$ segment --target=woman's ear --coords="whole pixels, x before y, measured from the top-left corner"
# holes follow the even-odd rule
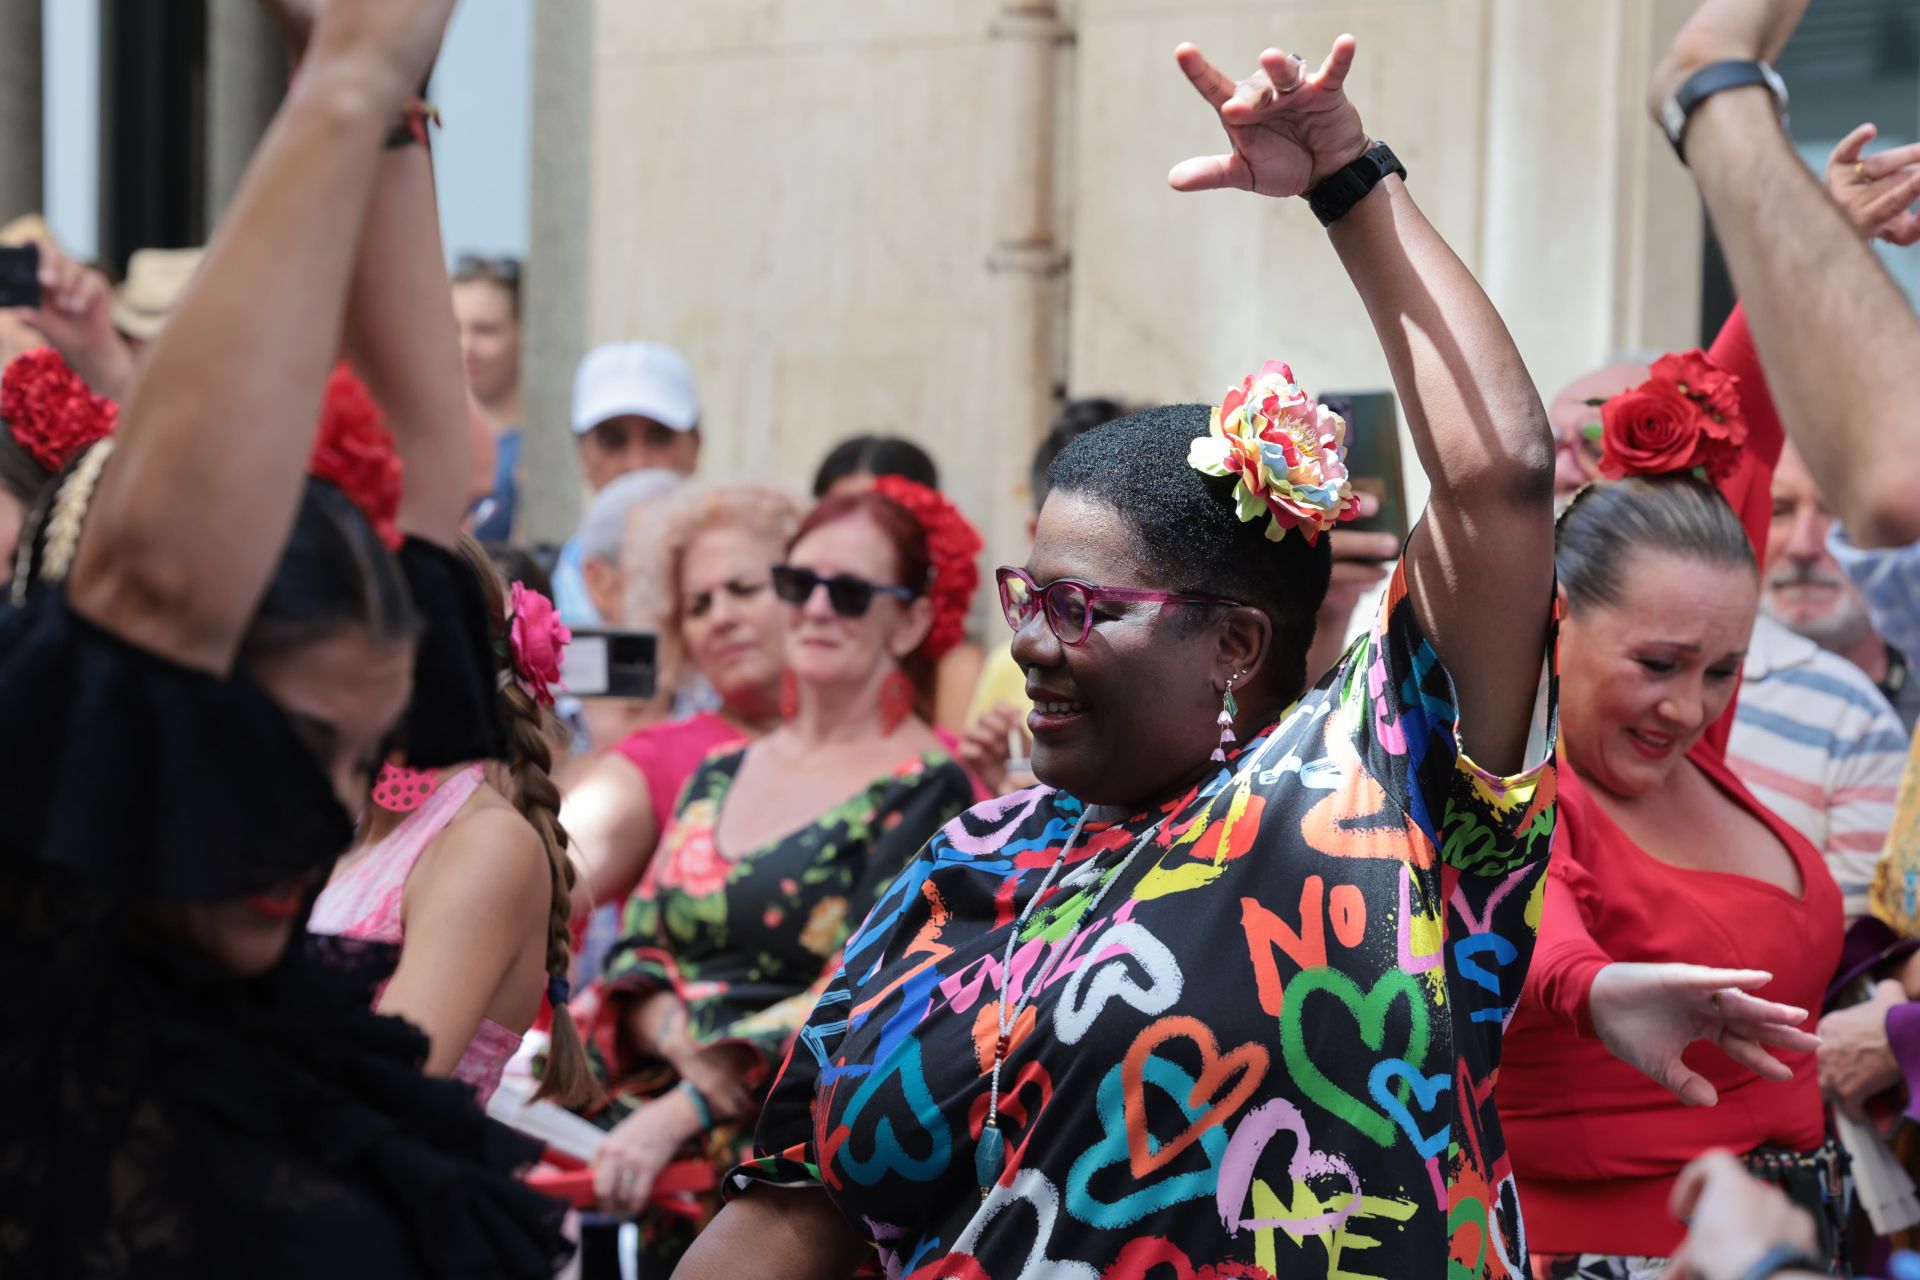
[[[895,660],[903,660],[917,650],[926,639],[933,625],[934,611],[932,602],[927,596],[921,596],[909,603],[903,613],[902,620],[896,628],[889,642],[889,648]]]
[[[1227,611],[1223,626],[1219,630],[1216,660],[1222,669],[1221,679],[1237,674],[1243,684],[1253,679],[1269,658],[1273,637],[1272,622],[1263,611],[1250,607],[1236,607]]]

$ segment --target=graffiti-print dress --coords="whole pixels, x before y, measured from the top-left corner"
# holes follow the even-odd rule
[[[609,1128],[677,1082],[666,1063],[634,1052],[623,1034],[627,1014],[640,999],[661,991],[675,992],[687,1013],[687,1032],[696,1044],[735,1043],[750,1049],[770,1077],[837,964],[842,944],[888,884],[941,826],[973,802],[972,784],[961,766],[943,753],[930,752],[889,771],[806,826],[736,857],[715,839],[720,813],[747,752],[742,749],[710,756],[690,777],[648,872],[623,910],[621,938],[610,954],[602,979],[575,1004],[595,1071],[608,1086],[614,1103],[594,1118]],[[655,1262],[677,1256],[718,1203],[712,1196],[693,1196],[682,1215],[650,1214],[642,1226]],[[752,1118],[709,1133],[682,1156],[710,1161],[709,1184],[747,1152]]]
[[[731,1185],[824,1186],[851,1223],[876,1243],[888,1274],[923,1280],[1136,1280],[1285,1276],[1525,1276],[1527,1252],[1512,1180],[1491,1098],[1502,1027],[1523,985],[1553,822],[1552,678],[1543,678],[1528,772],[1505,780],[1485,774],[1459,753],[1453,688],[1395,575],[1379,620],[1317,688],[1183,800],[1114,824],[1088,821],[1055,888],[1028,921],[1007,976],[1000,968],[1008,932],[1067,842],[1081,804],[1043,787],[978,806],[942,831],[897,880],[853,939],[764,1107],[754,1160],[735,1171]],[[975,1171],[1001,999],[1016,999],[1067,948],[1015,1025],[1001,1090],[1005,1170],[985,1194]],[[1163,823],[1086,922],[1079,917],[1138,837]]]

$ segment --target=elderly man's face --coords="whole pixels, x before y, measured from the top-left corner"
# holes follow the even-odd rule
[[[1835,522],[1817,485],[1795,447],[1788,442],[1775,471],[1772,488],[1772,518],[1767,541],[1762,609],[1779,623],[1829,649],[1845,649],[1872,635],[1872,623],[1864,600],[1828,551],[1828,536]]]

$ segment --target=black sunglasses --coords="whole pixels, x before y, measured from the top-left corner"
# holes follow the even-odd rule
[[[912,602],[919,594],[906,587],[876,583],[848,574],[824,577],[808,569],[790,565],[777,565],[772,570],[773,587],[780,599],[791,605],[804,605],[821,585],[826,588],[830,605],[836,614],[845,618],[857,618],[866,615],[877,592],[904,602]]]

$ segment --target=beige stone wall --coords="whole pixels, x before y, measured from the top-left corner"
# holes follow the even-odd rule
[[[1236,70],[1271,42],[1318,53],[1343,29],[1362,41],[1352,88],[1370,126],[1407,160],[1421,205],[1489,286],[1547,391],[1620,347],[1690,342],[1698,309],[1699,214],[1688,183],[1639,107],[1646,69],[1686,1],[1373,0],[1369,4],[1263,0],[858,0],[592,0],[584,272],[571,295],[546,297],[589,341],[650,336],[681,345],[700,379],[707,410],[707,473],[801,481],[835,439],[869,429],[913,436],[937,454],[955,495],[986,527],[991,559],[1024,554],[1026,458],[1059,389],[1151,399],[1209,398],[1267,357],[1284,354],[1315,387],[1383,385],[1384,362],[1319,228],[1305,209],[1230,193],[1178,197],[1164,183],[1171,163],[1221,143],[1216,125],[1171,61],[1174,44],[1189,38]],[[549,477],[572,464],[558,429],[534,443]],[[563,532],[573,513],[548,500],[533,510],[534,533]],[[565,411],[550,391],[535,416]]]

